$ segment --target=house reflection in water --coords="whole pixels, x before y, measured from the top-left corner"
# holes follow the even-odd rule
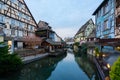
[[[92,64],[92,62],[90,62],[90,61],[87,57],[86,55],[80,55],[82,56],[77,56],[75,57],[75,61],[78,63],[79,67],[83,69],[83,70],[89,78],[91,80],[95,80],[93,79],[98,80],[100,79],[98,78],[97,78],[95,69]]]
[[[0,77],[0,80],[2,79],[3,80],[43,80],[47,80],[51,74],[55,69],[59,61],[60,62],[64,57],[65,59],[66,55],[62,55],[62,56],[51,58],[53,57],[47,57],[43,59],[33,62],[29,64],[25,65],[24,66],[22,70],[17,72],[14,74],[9,75],[6,77],[2,77],[5,79],[3,79]]]
[[[60,61],[67,55],[64,55],[64,56],[52,58],[48,58],[48,56],[46,60],[46,58],[36,62],[31,63],[27,65],[25,65],[25,66],[21,71],[21,73],[20,80],[45,80],[51,75],[52,71],[54,71],[59,61]]]

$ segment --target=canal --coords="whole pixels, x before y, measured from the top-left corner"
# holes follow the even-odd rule
[[[83,55],[85,56],[75,56],[72,51],[73,50],[70,50],[66,52],[68,53],[62,56],[56,57],[47,57],[43,59],[33,62],[24,66],[21,71],[16,72],[16,73],[5,78],[0,78],[0,80],[99,80],[97,75],[96,72],[95,67],[94,69],[93,65],[87,57],[87,56]]]

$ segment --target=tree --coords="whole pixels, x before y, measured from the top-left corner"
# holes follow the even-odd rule
[[[120,80],[120,57],[119,57],[116,62],[115,62],[111,68],[110,75],[111,80]]]
[[[3,43],[0,43],[1,46],[2,44],[2,47],[0,47],[0,74],[1,76],[7,74],[11,74],[9,73],[14,72],[18,70],[22,67],[22,63],[23,64],[21,59],[17,54],[13,53],[14,54],[9,54],[8,47],[8,46]]]

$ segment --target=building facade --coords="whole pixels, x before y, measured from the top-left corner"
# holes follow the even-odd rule
[[[115,29],[115,36],[116,38],[120,38],[120,0],[116,0],[115,3],[116,4],[115,9],[115,21],[116,19],[115,24],[116,22]]]
[[[37,27],[37,24],[34,19],[25,2],[23,1],[25,0],[0,0],[0,27],[3,31],[5,35],[4,38],[4,40],[7,44],[8,42],[8,44],[11,49],[12,52],[14,49],[15,48],[23,48],[24,44],[24,41],[22,41],[22,37],[23,38],[27,36],[31,36],[35,34],[34,33]]]
[[[61,47],[59,46],[62,46],[62,38],[61,38],[57,35],[55,31],[52,30],[52,26],[51,28],[48,23],[44,21],[39,21],[38,26],[38,28],[36,32],[36,35],[42,38],[43,40],[42,44],[40,45],[45,49],[47,50],[45,51],[55,52],[56,49]]]
[[[39,21],[38,26],[36,33],[37,36],[38,34],[38,36],[43,38],[52,39],[54,42],[55,39],[54,34],[55,36],[55,32],[53,31],[51,26],[49,26],[49,24],[47,22],[43,21]]]
[[[95,29],[95,25],[92,19],[91,19],[87,21],[79,30],[76,34],[74,38],[75,43],[76,42],[79,42],[81,45],[82,42],[86,42],[86,41],[89,36],[93,31]]]
[[[101,39],[98,41],[100,42],[98,42],[100,50],[105,51],[103,52],[107,51],[107,52],[115,50],[118,48],[119,48],[120,44],[119,45],[120,33],[120,0],[104,0],[100,5],[95,11],[93,14],[94,16],[95,14],[96,28],[96,37]]]
[[[115,31],[114,33],[115,29],[115,26],[114,28],[115,24],[115,0],[104,0],[95,11],[93,14],[94,15],[95,15],[96,30],[96,36],[97,38],[101,38],[102,40],[102,38],[106,39],[111,38],[115,38]]]
[[[0,29],[0,42],[3,42],[4,40],[4,33],[2,29]]]

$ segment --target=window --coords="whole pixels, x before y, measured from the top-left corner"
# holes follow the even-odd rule
[[[19,1],[18,6],[20,8],[22,8],[22,5]]]
[[[25,18],[28,20],[30,20],[30,17],[27,15],[25,15]]]
[[[23,15],[20,11],[19,14],[20,19]]]
[[[19,31],[15,30],[15,36],[19,35],[16,33]]]
[[[0,2],[0,9],[2,9],[3,4]]]
[[[23,28],[23,23],[21,22],[19,22],[19,27],[22,28]]]
[[[97,31],[101,32],[100,31],[101,25],[99,22],[97,26]]]
[[[33,31],[34,30],[34,26],[29,25],[28,27],[29,31]]]
[[[110,27],[113,27],[114,25],[114,19],[112,18],[110,18]]]
[[[31,27],[29,24],[28,29],[30,32]]]
[[[104,30],[108,29],[108,20],[107,20],[105,21],[104,22]]]
[[[99,10],[97,16],[98,17],[102,16],[101,15],[101,10]]]
[[[11,35],[15,35],[15,30],[13,28],[11,31]]]
[[[34,30],[34,26],[29,27],[32,28],[29,30],[33,31]]]
[[[11,25],[15,25],[15,20],[13,19],[11,19]]]
[[[17,2],[17,0],[11,0],[12,4],[13,3]]]
[[[2,15],[0,15],[0,22],[4,22],[5,17]]]
[[[19,31],[19,37],[23,37],[23,32],[21,31]]]
[[[16,26],[19,26],[19,21],[16,21]]]
[[[103,7],[103,14],[106,14],[108,11],[108,3],[104,5],[106,6]]]

